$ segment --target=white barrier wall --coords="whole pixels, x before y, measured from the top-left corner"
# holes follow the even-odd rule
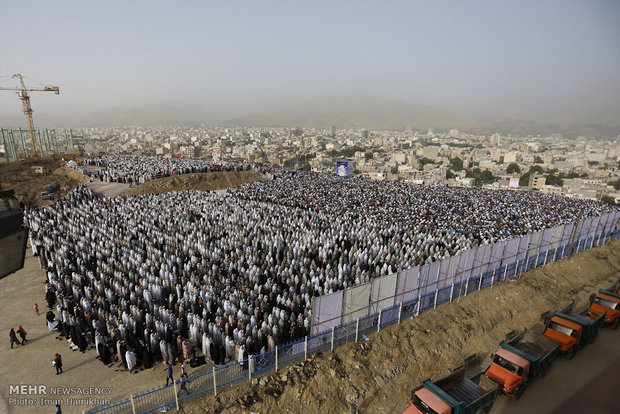
[[[461,252],[454,256],[373,279],[370,283],[354,287],[348,290],[313,298],[312,309],[312,326],[311,333],[315,334],[374,315],[383,310],[424,298],[423,307],[433,306],[506,278],[551,261],[564,257],[572,252],[581,251],[608,240],[610,232],[617,227],[620,216],[620,211],[593,218],[587,218],[576,224],[568,224],[529,233],[523,236],[480,246]],[[390,313],[386,317],[395,316]]]

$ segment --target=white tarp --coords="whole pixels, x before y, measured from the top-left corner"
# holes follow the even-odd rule
[[[517,252],[519,243],[519,238],[508,239],[504,252],[502,262],[502,266],[510,265],[516,261]]]
[[[345,324],[363,317],[367,316],[369,311],[370,296],[372,283],[367,283],[347,290],[344,293],[342,324]]]
[[[420,267],[419,286],[420,288],[419,295],[422,296],[426,293],[426,291],[429,281],[429,274],[430,264],[427,264]]]
[[[506,245],[506,241],[501,241],[492,245],[490,258],[489,271],[494,271],[500,267],[503,255]]]
[[[406,303],[418,298],[418,291],[419,273],[420,267],[417,266],[405,271],[400,272],[397,281],[397,295],[395,300],[395,304]]]
[[[554,229],[552,228],[548,228],[543,231],[542,240],[540,248],[540,252],[544,252],[548,250],[554,233]]]
[[[373,279],[372,283],[371,298],[371,314],[379,312],[379,310],[390,307],[394,305],[394,299],[396,291],[397,273],[383,276],[382,277]]]
[[[589,234],[588,232],[588,237],[592,237],[596,235],[600,232],[601,222],[600,223],[601,217],[602,216],[598,216],[593,218],[591,224]]]
[[[424,293],[434,292],[437,288],[437,284],[439,276],[440,264],[441,262],[437,261],[430,264],[429,271],[429,276],[427,285]]]
[[[313,298],[312,309],[312,321],[311,330],[312,334],[316,334],[340,325],[342,314],[343,291],[339,291],[334,293]]]
[[[564,225],[556,226],[553,230],[553,234],[549,247],[550,251],[552,248],[554,251],[559,247],[561,242],[563,238],[565,227]]]
[[[575,227],[574,223],[570,223],[565,225],[565,228],[562,239],[561,244],[562,245],[568,244],[571,239]]]
[[[472,277],[474,262],[475,258],[478,253],[480,247],[476,247],[469,250],[468,249],[468,254],[466,258],[464,270],[462,274],[461,281],[463,282]],[[460,262],[459,265],[460,267]]]
[[[519,260],[523,260],[526,256],[528,250],[530,237],[531,237],[531,234],[526,234],[519,239],[519,245],[518,249],[517,258]]]
[[[453,256],[440,261],[440,268],[439,289],[448,286],[453,285],[455,276],[458,270],[459,256]]]
[[[473,273],[473,277],[478,277],[482,275],[488,271],[491,254],[492,246],[493,245],[487,244],[482,246],[477,254],[475,261],[475,270]]]

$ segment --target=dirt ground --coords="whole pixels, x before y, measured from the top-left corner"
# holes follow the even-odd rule
[[[509,330],[532,326],[539,322],[542,312],[565,305],[572,298],[578,299],[578,306],[584,306],[591,292],[614,283],[620,273],[620,240],[582,253],[572,258],[524,274],[518,281],[499,284],[422,314],[416,319],[403,321],[400,326],[392,325],[370,335],[370,341],[344,345],[331,352],[313,356],[307,361],[281,368],[277,375],[273,372],[260,378],[253,384],[243,381],[226,390],[219,390],[217,397],[211,395],[186,402],[183,406],[184,413],[216,412],[221,413],[320,413],[349,413],[350,401],[356,400],[360,413],[401,413],[408,405],[410,390],[426,377],[435,377],[458,365],[463,358],[473,353],[490,354]],[[83,405],[69,406],[66,399],[80,397],[73,394],[66,396],[48,396],[46,401],[38,396],[11,395],[9,386],[18,384],[75,387],[103,387],[110,393],[94,397],[100,400],[106,399],[113,403],[137,393],[164,385],[165,371],[162,365],[134,374],[122,371],[117,364],[107,368],[98,361],[93,349],[84,354],[70,351],[66,343],[48,331],[44,321],[44,274],[35,258],[28,253],[24,269],[0,280],[0,333],[6,340],[0,350],[0,413],[53,413],[53,407],[40,404],[56,398],[62,400],[64,413],[78,413],[89,407]],[[20,325],[26,329],[29,340],[26,345],[9,349],[8,331]],[[56,376],[50,360],[57,351],[63,356],[64,374]],[[36,399],[38,405],[33,407],[9,404],[9,398],[25,398]],[[190,375],[209,370],[209,365],[196,369],[188,367]],[[41,315],[37,317],[31,308],[36,301],[40,305]],[[177,377],[179,368],[175,365],[173,374]]]
[[[156,194],[164,193],[172,191],[181,191],[190,189],[194,189],[202,191],[213,190],[220,190],[264,179],[262,175],[255,171],[197,173],[184,174],[153,180],[117,194],[118,196],[131,195]]]
[[[48,182],[58,183],[59,190],[55,195],[58,200],[64,196],[79,184],[84,181],[81,173],[65,166],[70,159],[76,160],[77,156],[69,154],[56,155],[38,158],[33,158],[16,162],[8,163],[0,163],[0,184],[3,189],[13,189],[18,199],[28,207],[32,207],[36,206],[40,207],[49,205],[54,202],[50,200],[42,200],[40,194],[45,188]],[[43,169],[43,174],[38,174],[31,168],[35,166],[41,166]]]
[[[530,271],[518,280],[505,282],[426,312],[415,318],[385,328],[379,333],[370,334],[370,341],[343,345],[334,351],[310,357],[307,361],[286,367],[250,383],[246,380],[235,389],[188,402],[182,407],[185,413],[213,412],[218,413],[349,413],[351,401],[356,402],[360,413],[400,413],[409,405],[410,390],[427,377],[437,378],[462,363],[464,358],[475,353],[488,357],[510,330],[521,330],[541,323],[540,317],[543,312],[561,307],[575,298],[577,309],[585,307],[590,294],[615,282],[620,274],[620,240],[608,245],[601,246],[568,259]],[[614,331],[616,337],[620,332]]]

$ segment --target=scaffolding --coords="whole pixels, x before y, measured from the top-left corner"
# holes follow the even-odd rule
[[[83,151],[85,141],[83,131],[75,132],[71,129],[56,130],[56,129],[34,130],[37,147],[41,156],[45,156],[67,152],[76,151]],[[7,163],[30,158],[33,151],[32,145],[29,140],[29,130],[21,128],[16,129],[0,128],[0,133],[4,147],[4,155]]]

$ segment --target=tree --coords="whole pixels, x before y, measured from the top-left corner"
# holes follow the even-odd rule
[[[563,182],[562,178],[559,177],[554,175],[555,174],[547,174],[549,175],[545,175],[546,180],[546,184],[550,185],[563,186]]]
[[[534,160],[534,163],[537,164],[542,164],[544,163],[543,159],[539,156],[536,156]]]
[[[419,160],[420,167],[422,168],[427,164],[433,164],[433,161],[431,159],[424,157]]]
[[[456,158],[450,159],[450,164],[453,170],[456,171],[461,171],[463,168],[463,161],[461,158],[457,157]]]
[[[514,163],[510,163],[512,164],[509,164],[506,170],[507,174],[520,173],[521,171],[520,167],[516,164]]]
[[[538,165],[533,165],[535,166],[530,167],[529,172],[531,174],[542,174],[545,172],[543,168],[542,167]]]
[[[446,172],[446,179],[452,179],[456,177],[456,176],[449,168]]]
[[[608,182],[608,186],[609,185],[613,186],[615,190],[620,190],[620,180],[616,180],[618,181],[612,181]]]
[[[373,159],[374,155],[372,152],[366,152],[365,155],[365,159],[368,160]]]
[[[394,174],[398,174],[398,164],[397,162],[395,166],[391,168],[391,173]]]
[[[608,196],[604,196],[601,198],[601,202],[607,203],[610,204],[615,204],[615,201],[613,197]]]
[[[492,172],[487,169],[485,169],[480,175],[480,181],[484,183],[491,183],[495,181],[497,179],[496,178],[492,173]]]
[[[529,172],[524,174],[519,178],[519,185],[523,187],[527,186],[529,183],[530,174]]]
[[[591,166],[597,165],[600,163],[597,161],[588,161],[588,165]]]

